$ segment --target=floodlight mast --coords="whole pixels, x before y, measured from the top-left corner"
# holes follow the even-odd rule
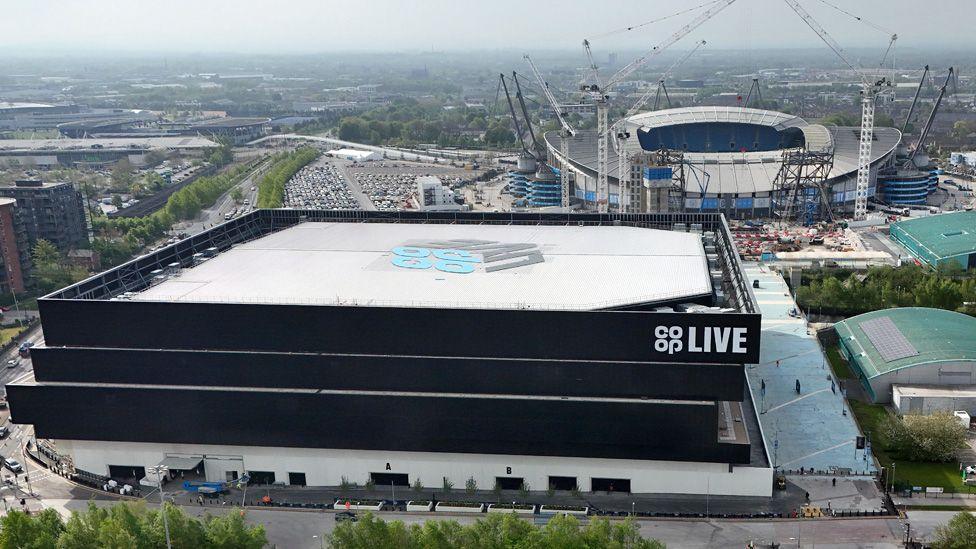
[[[582,91],[588,95],[596,106],[597,128],[597,200],[599,212],[608,212],[609,206],[608,162],[609,129],[608,120],[609,94],[614,87],[645,64],[652,58],[658,55],[693,31],[701,25],[735,2],[737,0],[718,0],[687,24],[643,55],[635,59],[611,76],[609,80],[601,86],[598,81],[592,84],[583,84]],[[592,54],[589,40],[584,40],[584,48],[591,63],[590,70],[595,74],[595,65],[592,61]]]
[[[847,58],[843,49],[833,38],[802,6],[797,0],[783,0],[860,79],[862,84],[861,97],[862,112],[858,156],[858,166],[855,191],[854,220],[862,220],[866,218],[867,210],[867,199],[870,182],[870,168],[874,127],[875,105],[877,95],[886,82],[885,78],[875,81],[869,80],[866,74]]]

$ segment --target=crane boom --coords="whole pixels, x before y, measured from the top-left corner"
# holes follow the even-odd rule
[[[512,119],[519,142],[524,153],[528,155],[532,155],[526,146],[520,124],[506,83],[504,74],[500,74],[500,80],[503,87],[505,95],[509,108]]]
[[[536,158],[536,159],[541,161],[544,156],[544,149],[540,145],[536,138],[526,106],[516,71],[512,71],[512,78],[516,86],[516,97],[519,103],[528,132],[531,139]]]
[[[716,15],[737,0],[721,0],[720,2],[707,8],[692,20],[666,39],[655,46],[649,52],[634,60],[612,76],[603,87],[604,93],[611,90],[614,86],[630,75],[646,63],[651,58],[661,53]]]
[[[560,106],[553,95],[548,85],[529,55],[524,55],[524,59],[527,61],[545,96],[553,110],[561,126],[560,137],[560,162],[561,204],[562,208],[568,208],[570,204],[569,193],[570,182],[569,177],[569,137],[576,135],[576,131],[563,117]]]
[[[858,67],[848,59],[843,48],[833,38],[817,21],[812,15],[807,12],[797,0],[784,0],[797,14],[821,39],[851,70],[862,79],[862,82],[867,82],[866,78]]]
[[[923,147],[924,142],[930,130],[935,117],[943,99],[946,94],[948,87],[954,76],[954,67],[948,68],[948,74],[944,83],[941,87],[937,98],[926,122],[921,131],[917,142],[908,159],[909,163],[913,162],[917,154]]]
[[[548,85],[529,55],[523,56],[529,65],[542,90],[544,95],[552,108],[562,129],[570,135],[575,136],[577,132],[563,117],[559,103],[553,95]]]
[[[902,128],[902,134],[904,135],[910,122],[919,98],[921,90],[924,85],[925,81],[930,69],[929,65],[925,65],[923,73],[915,93],[909,110]]]

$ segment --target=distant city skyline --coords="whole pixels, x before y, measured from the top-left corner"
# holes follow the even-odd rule
[[[51,0],[37,0],[15,6],[0,22],[0,46],[13,53],[50,52],[116,52],[120,54],[162,52],[318,53],[332,51],[450,51],[519,48],[529,50],[576,49],[587,36],[600,56],[612,51],[646,49],[668,37],[704,8],[624,32],[611,33],[707,3],[700,0],[611,0],[598,3],[571,0],[526,2],[513,0],[496,0],[490,3],[470,0],[407,2],[400,0],[370,0],[366,2],[327,0],[288,0],[271,4],[254,0],[172,0],[164,4],[139,0],[84,0],[70,3]],[[967,15],[972,3],[965,0],[937,0],[924,4],[902,0],[802,0],[801,4],[846,48],[877,48],[880,54],[887,45],[890,31],[899,34],[898,48],[976,48]],[[682,47],[704,38],[716,49],[812,48],[826,46],[782,0],[739,0],[676,45]]]

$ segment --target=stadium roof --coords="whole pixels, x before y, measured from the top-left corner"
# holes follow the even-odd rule
[[[528,225],[482,225],[306,222],[237,246],[132,296],[132,300],[209,302],[527,309],[591,310],[695,298],[711,294],[713,287],[699,234],[620,226]],[[435,265],[434,251],[445,255],[444,249],[463,246],[446,240],[472,240],[514,246],[494,253],[510,253],[509,257],[489,258],[490,251],[471,251],[478,262],[466,264],[470,272],[450,272],[452,265]],[[541,261],[522,265],[526,253],[541,252]]]
[[[833,150],[835,161],[829,177],[836,178],[856,174],[859,139],[859,128],[847,127],[826,127],[816,124],[810,124],[801,118],[784,113],[738,107],[690,107],[656,111],[635,115],[630,120],[630,126],[648,128],[678,124],[726,122],[767,125],[780,130],[795,126],[802,130],[808,150]],[[683,157],[693,166],[697,177],[685,177],[689,192],[700,192],[699,184],[708,181],[707,194],[739,194],[743,196],[770,192],[782,162],[781,150],[738,152],[686,152]],[[574,165],[595,175],[597,162],[596,131],[579,131],[576,138],[569,139],[569,154]],[[895,128],[879,127],[874,132],[875,140],[872,149],[872,163],[891,154],[901,140],[901,132]],[[545,139],[554,151],[559,152],[558,131],[545,133]],[[636,137],[627,141],[626,150],[628,155],[642,150]],[[618,162],[612,160],[609,164],[609,177],[617,179]],[[618,155],[611,139],[611,159]]]
[[[225,129],[269,124],[272,119],[255,117],[250,118],[228,117],[215,119],[198,122],[191,125],[192,129],[214,129],[221,128]]]
[[[219,147],[217,143],[209,139],[191,136],[178,136],[174,137],[133,137],[72,139],[68,138],[54,139],[20,139],[0,140],[0,151],[4,152],[15,151],[21,151],[33,153],[48,151],[61,151],[95,149],[122,150],[145,149],[190,149]]]
[[[939,362],[976,362],[976,318],[956,312],[938,309],[909,307],[879,310],[849,318],[835,324],[835,329],[847,348],[853,353],[864,353],[854,357],[866,378],[873,378],[901,369],[923,364]]]
[[[924,217],[897,222],[891,226],[898,238],[907,240],[907,244],[914,244],[926,252],[928,256],[940,259],[976,253],[976,211],[961,211],[956,212]]]

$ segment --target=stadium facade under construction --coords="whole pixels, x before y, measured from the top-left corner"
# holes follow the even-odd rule
[[[745,365],[759,361],[760,316],[723,216],[716,214],[579,214],[258,210],[39,299],[46,344],[32,349],[33,375],[6,385],[12,422],[32,424],[38,441],[55,450],[64,467],[91,477],[137,483],[154,464],[201,472],[207,480],[222,481],[248,476],[252,481],[334,487],[343,482],[464,486],[470,478],[481,488],[564,490],[771,496],[773,473],[745,375]]]
[[[701,106],[660,110],[635,115],[621,125],[632,136],[620,143],[631,167],[635,156],[663,151],[668,153],[664,167],[672,169],[672,183],[669,190],[669,211],[690,212],[723,212],[727,217],[740,219],[772,216],[777,208],[777,195],[790,178],[790,161],[809,162],[808,155],[817,161],[799,171],[808,182],[801,191],[801,203],[828,205],[834,213],[852,212],[855,193],[859,138],[859,127],[830,127],[810,123],[797,116],[780,112],[741,107]],[[570,195],[587,207],[594,207],[597,199],[597,137],[595,131],[582,131],[568,141],[569,159],[561,158],[559,132],[547,132],[545,136],[549,159],[557,168],[569,168],[574,185]],[[878,173],[893,167],[902,132],[895,128],[877,127],[874,131],[869,198],[878,194]],[[619,203],[618,170],[618,144],[611,138],[609,169],[609,203],[613,206]],[[630,177],[631,196],[625,203],[626,211],[651,211],[641,193],[648,185],[639,178]]]

